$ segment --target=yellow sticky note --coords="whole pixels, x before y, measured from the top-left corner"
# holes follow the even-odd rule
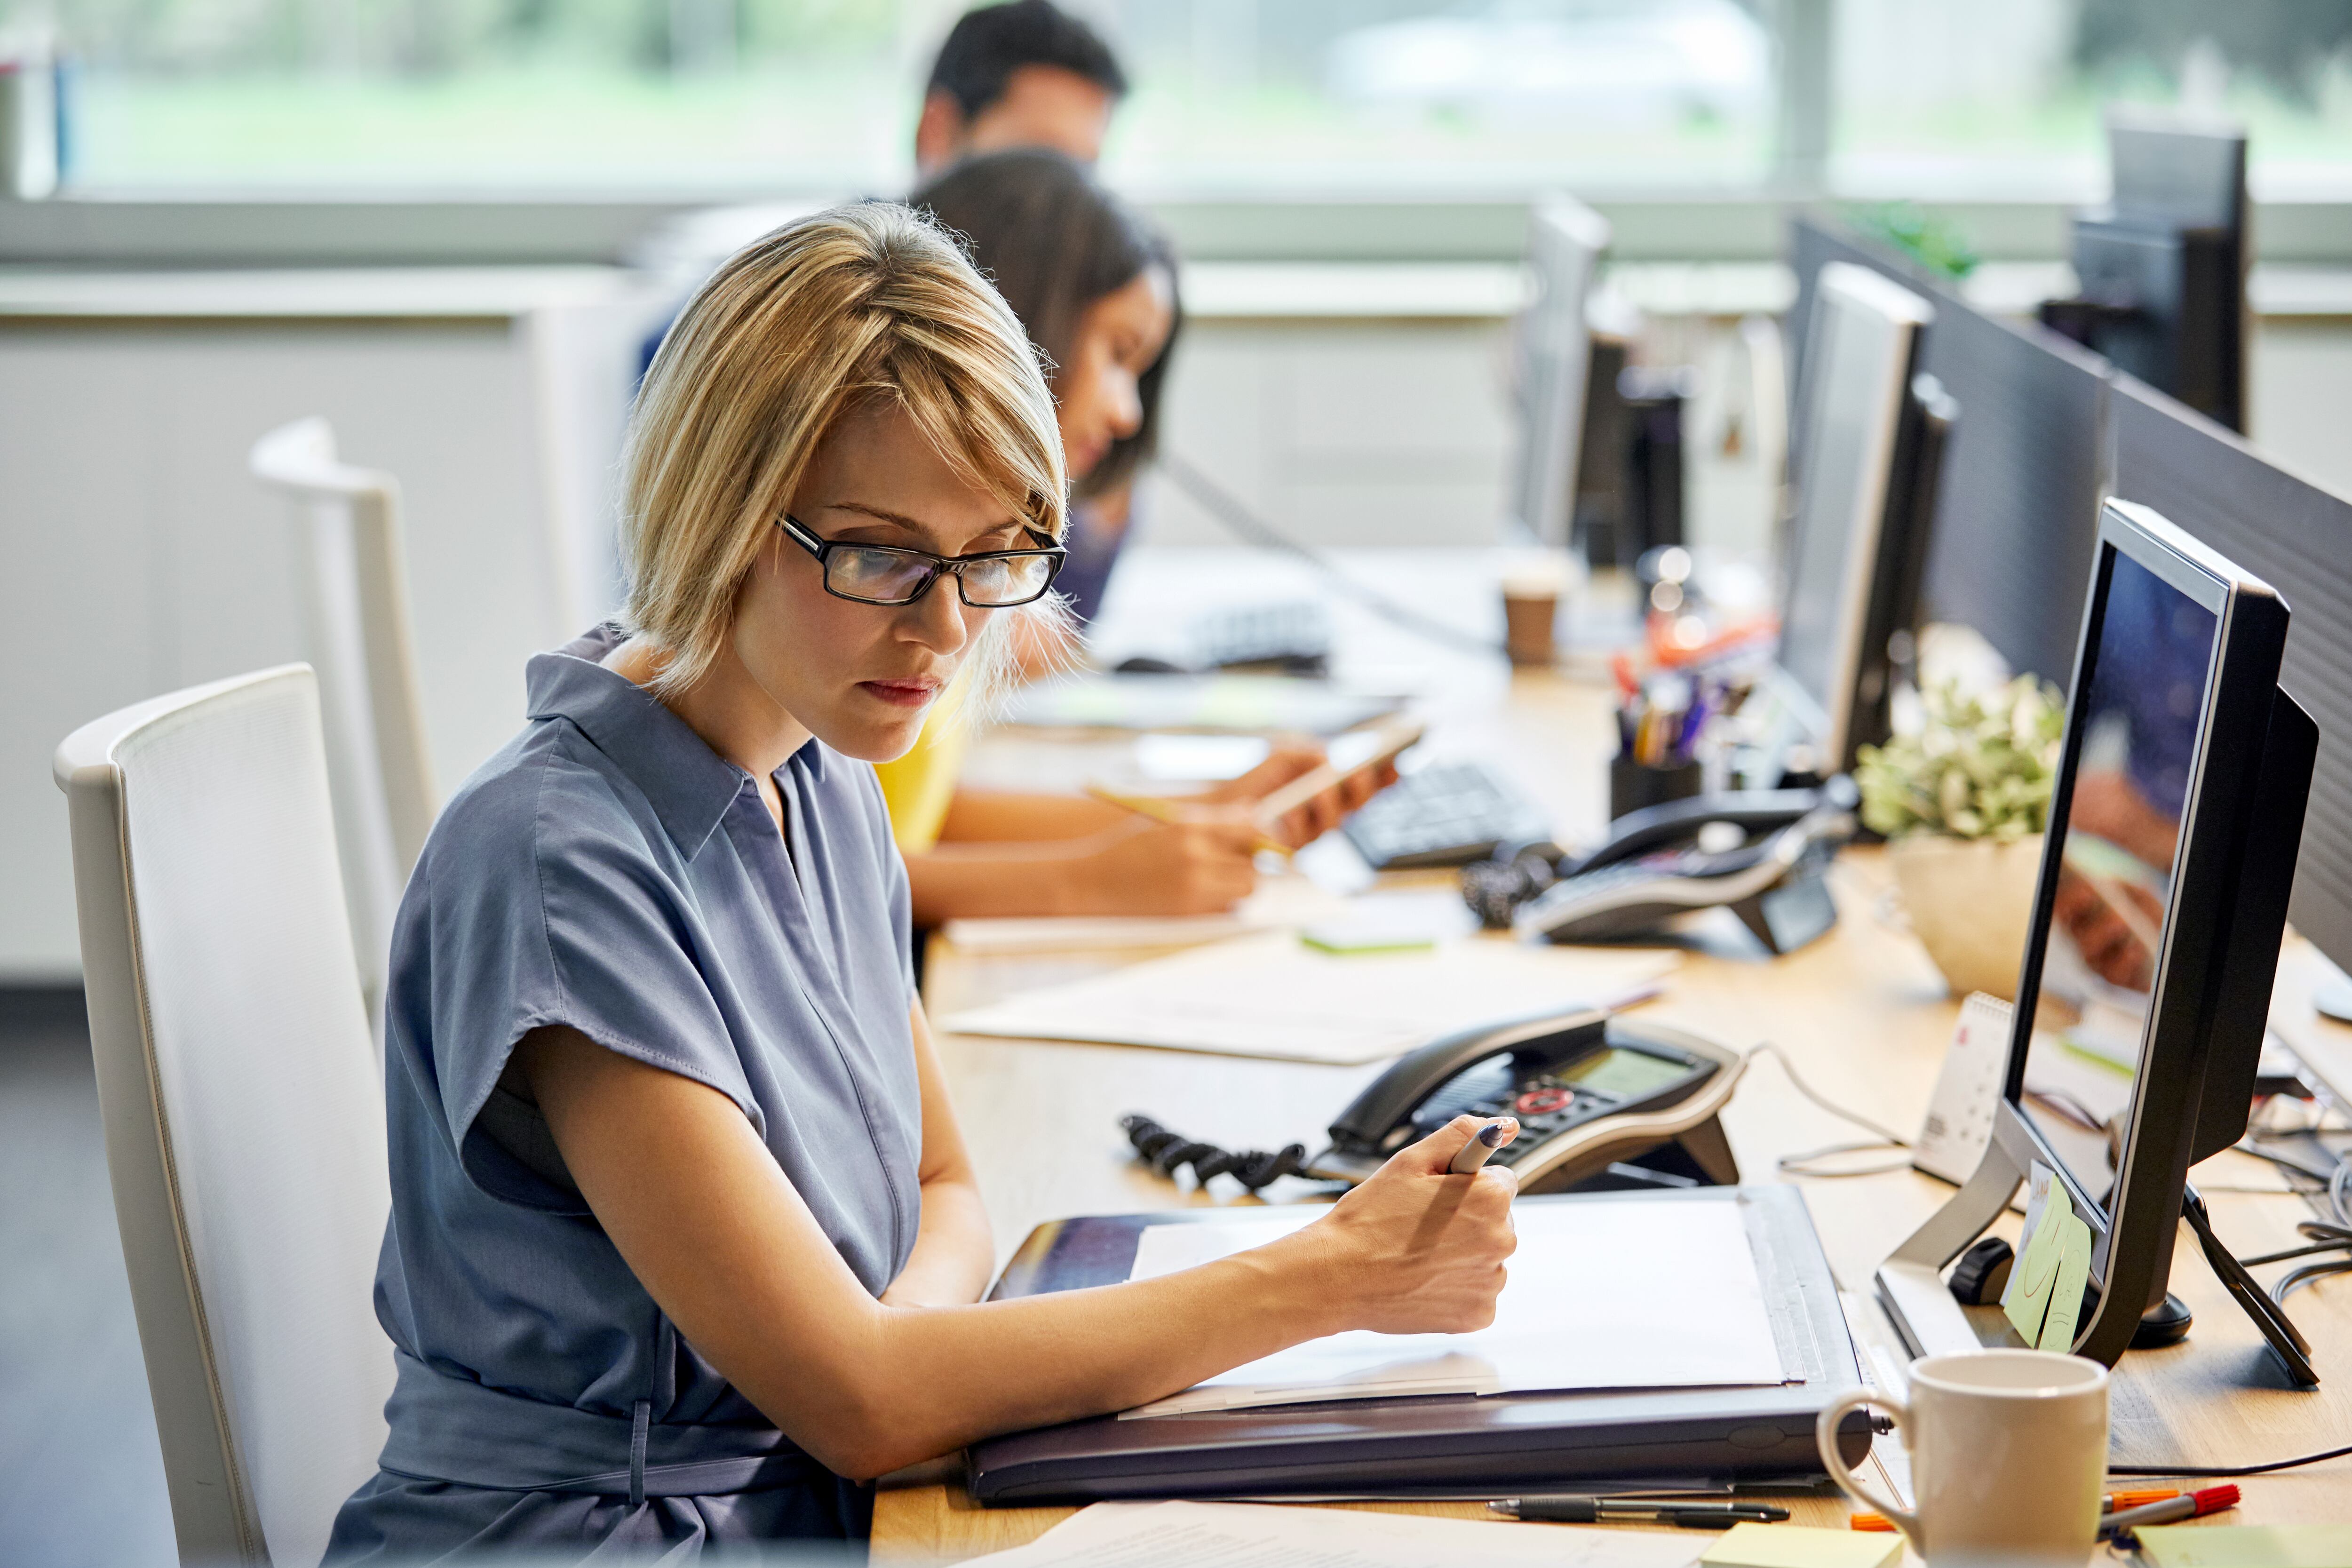
[[[2336,1568],[2352,1563],[2352,1525],[2318,1525],[2284,1526],[2142,1526],[2137,1531],[2142,1556],[2156,1568]]]
[[[2034,1165],[2025,1234],[2001,1300],[2005,1313],[2028,1345],[2040,1345],[2059,1262],[2063,1226],[2056,1222],[2056,1216],[2074,1217],[2065,1190],[2048,1167]]]
[[[1704,1568],[1894,1568],[1902,1557],[1905,1543],[1902,1535],[1810,1528],[1791,1525],[1743,1522],[1736,1525],[1697,1560]]]
[[[2069,1207],[2048,1215],[2044,1223],[2056,1231],[2054,1245],[2056,1262],[2050,1289],[2047,1315],[2036,1343],[2039,1350],[2069,1353],[2074,1347],[2084,1290],[2087,1285],[2093,1238],[2088,1225]]]

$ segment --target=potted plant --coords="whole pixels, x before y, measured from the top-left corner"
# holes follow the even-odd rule
[[[2024,675],[1990,691],[1969,693],[1955,682],[1923,694],[1924,721],[1916,733],[1898,735],[1881,747],[1861,747],[1856,772],[1864,825],[1889,839],[1888,858],[1910,923],[1955,994],[1980,991],[2012,1000],[2028,931],[2066,710],[2055,687]]]

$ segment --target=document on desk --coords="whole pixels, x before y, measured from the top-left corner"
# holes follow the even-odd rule
[[[1018,994],[944,1018],[940,1026],[956,1033],[1120,1044],[1341,1065],[1381,1060],[1464,1027],[1552,1007],[1622,1005],[1646,994],[1680,962],[1678,953],[1662,950],[1532,946],[1499,939],[1475,938],[1439,943],[1424,951],[1368,954],[1318,952],[1285,931],[1217,943],[1081,981]]]
[[[1785,1376],[1739,1200],[1727,1194],[1717,1200],[1672,1203],[1535,1203],[1515,1209],[1518,1243],[1493,1325],[1471,1333],[1399,1335],[1354,1331],[1294,1346],[1124,1414],[1129,1419],[1331,1399],[1780,1384]],[[1156,1278],[1275,1240],[1326,1211],[1276,1208],[1242,1220],[1153,1225],[1141,1231],[1130,1279]]]
[[[1606,1527],[1528,1526],[1470,1520],[1300,1506],[1179,1501],[1091,1504],[1026,1546],[971,1560],[966,1568],[1420,1568],[1457,1563],[1496,1568],[1687,1568],[1706,1542],[1694,1532]]]

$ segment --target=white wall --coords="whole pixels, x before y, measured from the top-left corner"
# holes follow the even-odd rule
[[[247,475],[247,451],[259,434],[302,415],[326,415],[348,461],[390,471],[404,484],[407,552],[432,759],[443,791],[451,790],[521,724],[525,659],[579,630],[610,595],[583,574],[595,570],[592,539],[609,509],[609,471],[625,384],[601,391],[625,333],[604,332],[605,348],[555,349],[549,322],[527,316],[467,322],[242,324],[194,322],[0,323],[0,563],[12,637],[0,698],[0,983],[73,978],[79,971],[64,804],[48,777],[50,752],[70,730],[118,707],[180,687],[302,658],[289,505]]]
[[[1215,321],[1189,325],[1170,384],[1164,444],[1207,471],[1273,524],[1314,545],[1495,543],[1505,510],[1514,435],[1504,323],[1490,319],[1441,323]],[[1769,545],[1772,483],[1753,438],[1747,360],[1734,321],[1713,315],[1652,317],[1639,352],[1651,363],[1696,365],[1700,394],[1685,414],[1687,529],[1695,542],[1747,551]],[[2267,317],[2257,323],[2248,366],[2253,439],[2280,462],[2352,498],[2352,318]],[[1144,522],[1155,543],[1229,544],[1234,536],[1163,476],[1150,480]],[[1743,438],[1738,451],[1727,449],[1727,433],[1737,420]]]

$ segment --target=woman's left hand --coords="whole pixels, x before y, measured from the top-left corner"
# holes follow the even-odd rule
[[[1291,811],[1271,826],[1271,836],[1291,848],[1302,847],[1330,830],[1399,776],[1392,762],[1384,761],[1377,766],[1349,774]],[[1205,808],[1245,816],[1266,795],[1327,763],[1323,751],[1311,745],[1277,744],[1264,762],[1241,776],[1195,797]]]

